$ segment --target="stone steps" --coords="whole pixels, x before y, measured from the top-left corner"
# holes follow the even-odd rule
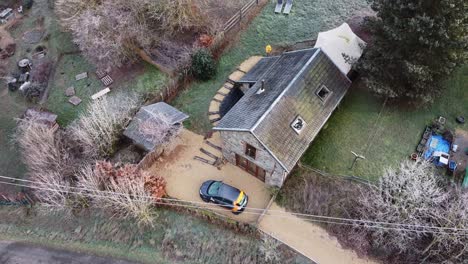
[[[248,59],[239,65],[235,71],[231,74],[229,76],[225,83],[217,91],[210,102],[208,116],[210,122],[213,126],[217,126],[221,119],[220,112],[220,106],[225,97],[228,95],[233,88],[235,83],[240,80],[243,76],[255,66],[263,57],[259,56],[253,56]]]

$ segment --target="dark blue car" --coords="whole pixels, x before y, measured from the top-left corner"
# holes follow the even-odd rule
[[[235,214],[239,214],[244,211],[247,205],[248,201],[248,196],[242,191],[236,188],[226,184],[220,181],[209,180],[209,181],[204,182],[200,188],[200,195],[201,199],[205,202],[211,202],[219,205],[225,208],[229,209]]]

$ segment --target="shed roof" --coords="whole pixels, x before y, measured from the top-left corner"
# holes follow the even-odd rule
[[[135,144],[141,147],[147,151],[153,151],[157,146],[157,142],[149,135],[143,132],[142,131],[141,126],[146,122],[151,122],[156,124],[163,121],[160,119],[164,116],[164,122],[168,122],[172,125],[176,124],[181,123],[189,117],[189,116],[173,107],[163,102],[141,107],[133,119],[125,130],[123,134],[127,137],[131,139]]]
[[[187,119],[188,119],[189,116],[170,105],[164,102],[159,102],[157,103],[141,107],[140,111],[144,111],[151,115],[158,114],[164,114],[168,121],[173,124],[180,123]]]
[[[291,171],[299,159],[343,98],[352,83],[320,49],[315,48],[285,53],[274,63],[262,77],[265,81],[265,92],[258,94],[257,92],[261,87],[261,82],[258,82],[248,90],[244,96],[223,118],[215,130],[250,131],[276,159],[287,172]],[[304,129],[298,134],[291,126],[292,122],[299,116],[306,122]],[[316,93],[323,86],[327,87],[330,93],[326,100],[319,98]]]

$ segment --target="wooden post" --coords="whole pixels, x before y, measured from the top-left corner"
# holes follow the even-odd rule
[[[242,17],[242,7],[239,12],[239,27],[241,25]]]

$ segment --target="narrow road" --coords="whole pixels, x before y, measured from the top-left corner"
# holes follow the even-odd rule
[[[360,258],[356,253],[351,250],[343,249],[336,239],[328,234],[323,228],[315,224],[308,222],[288,213],[281,207],[274,202],[268,210],[281,211],[288,217],[279,217],[272,215],[266,214],[259,223],[259,229],[270,235],[296,250],[316,263],[321,264],[376,264],[376,262],[368,259]]]
[[[99,257],[63,250],[61,250],[37,246],[21,242],[0,241],[0,263],[3,264],[92,264],[135,264],[137,263],[121,260],[104,257]]]

